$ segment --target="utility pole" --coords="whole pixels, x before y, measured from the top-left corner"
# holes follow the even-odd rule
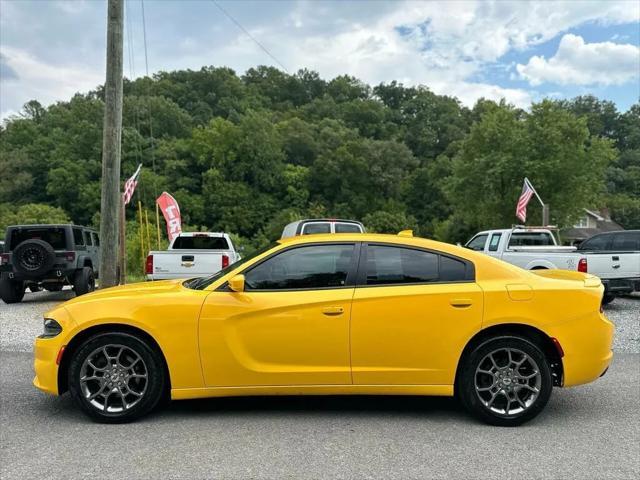
[[[124,0],[108,0],[107,13],[107,42],[106,63],[105,108],[103,132],[101,210],[100,234],[101,238],[100,269],[100,287],[104,288],[118,285],[118,261],[119,221],[121,200],[120,185],[121,141],[122,117],[123,75],[123,16]]]

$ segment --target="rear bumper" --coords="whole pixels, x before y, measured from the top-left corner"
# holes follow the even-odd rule
[[[65,266],[59,266],[57,265],[47,272],[43,274],[35,276],[31,276],[15,271],[12,265],[5,265],[0,267],[0,271],[3,277],[13,279],[19,281],[26,281],[39,282],[43,281],[56,282],[61,282],[72,278],[75,273],[76,269]]]
[[[612,347],[614,331],[614,326],[603,313],[598,312],[586,318],[579,318],[555,327],[550,334],[559,341],[564,352],[563,363],[564,381],[563,386],[568,387],[589,383],[599,378],[608,369],[613,357]]]
[[[605,291],[609,293],[631,293],[635,291],[640,291],[640,277],[634,277],[630,278],[602,279],[602,282],[605,287]]]

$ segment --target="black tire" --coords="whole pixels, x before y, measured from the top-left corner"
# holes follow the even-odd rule
[[[68,382],[70,395],[83,412],[89,416],[92,420],[101,423],[126,423],[137,419],[151,412],[159,403],[165,391],[166,382],[164,364],[161,354],[144,340],[128,333],[103,333],[88,339],[73,353],[68,370]],[[120,346],[129,349],[139,356],[147,374],[147,379],[141,397],[130,397],[138,402],[120,412],[108,411],[111,408],[117,408],[125,403],[118,403],[119,387],[113,387],[111,394],[116,394],[111,404],[107,403],[107,411],[99,408],[88,400],[87,395],[92,395],[92,390],[80,381],[85,360],[105,348],[111,353],[115,353]],[[101,383],[96,382],[95,389],[102,389]],[[99,404],[103,395],[99,395],[95,401]],[[107,381],[114,377],[104,374]],[[120,355],[120,362],[125,355]],[[128,383],[136,379],[129,379]],[[103,387],[109,389],[108,384]],[[134,364],[140,365],[140,362]]]
[[[6,304],[10,304],[17,303],[21,302],[24,296],[25,292],[24,282],[11,279],[7,278],[3,276],[0,280],[0,297]]]
[[[74,281],[73,285],[76,296],[83,295],[95,291],[95,278],[92,267],[84,267],[76,272],[74,276]]]
[[[19,272],[31,278],[39,277],[48,272],[55,262],[55,252],[52,246],[47,242],[37,239],[30,239],[22,242],[14,249],[12,258],[15,269]]]
[[[536,417],[543,409],[549,400],[553,385],[551,371],[546,358],[544,354],[536,344],[524,338],[517,336],[498,336],[485,341],[474,348],[463,360],[462,368],[456,383],[456,392],[462,403],[472,414],[481,420],[492,425],[512,427],[520,425]],[[519,353],[525,354],[534,362],[538,373],[532,380],[513,380],[513,377],[504,379],[476,372],[480,368],[486,369],[486,365],[492,365],[487,358],[492,353],[498,356],[498,352],[504,352],[506,348],[511,349],[514,357],[521,358]],[[537,397],[534,398],[528,387],[526,389],[517,382],[532,382],[539,382]],[[494,389],[481,393],[476,390],[476,375],[479,379],[496,386],[491,387],[483,386],[485,390],[489,388]],[[506,414],[512,403],[511,395],[515,398],[521,397],[526,408],[522,408],[516,402],[517,408],[513,409],[514,413]],[[491,395],[496,401],[493,408],[499,410],[500,402],[505,404],[502,412],[497,412],[486,406]],[[508,369],[501,370],[499,374],[507,373]],[[527,373],[533,373],[536,368],[531,368]],[[502,367],[503,363],[498,360],[497,365]],[[526,361],[525,366],[535,365]],[[515,371],[522,374],[522,370],[518,371],[519,366]],[[508,385],[501,383],[509,381]],[[494,390],[503,390],[497,393]]]
[[[609,304],[615,300],[616,296],[616,295],[609,293],[605,293],[602,300],[602,304],[605,305]]]
[[[49,292],[58,292],[62,290],[63,286],[63,284],[59,283],[53,283],[51,284],[46,284],[42,287]]]

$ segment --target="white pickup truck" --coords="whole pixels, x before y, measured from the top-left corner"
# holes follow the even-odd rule
[[[229,235],[223,233],[194,232],[190,233],[182,233],[174,239],[166,251],[150,251],[146,259],[145,270],[147,280],[160,280],[201,277],[214,274],[239,260],[240,256],[236,251]]]
[[[634,292],[640,288],[640,251],[628,248],[623,252],[620,248],[616,251],[596,250],[596,243],[586,239],[582,248],[558,246],[555,238],[550,230],[541,228],[514,228],[510,229],[489,230],[480,232],[467,242],[466,247],[489,255],[528,270],[547,269],[555,269],[574,270],[595,275],[601,278],[605,287],[604,303],[610,303],[617,294]],[[594,248],[588,248],[591,243]],[[625,232],[626,235],[634,232]]]

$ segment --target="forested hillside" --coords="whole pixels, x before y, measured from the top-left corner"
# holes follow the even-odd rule
[[[543,101],[524,111],[509,105],[480,100],[471,110],[454,98],[436,95],[425,88],[405,87],[395,82],[372,87],[346,75],[328,81],[307,70],[291,76],[269,66],[251,69],[241,76],[226,68],[205,67],[198,71],[176,71],[125,82],[122,158],[123,180],[142,162],[144,167],[138,191],[144,205],[152,212],[155,195],[166,189],[179,200],[184,222],[191,227],[233,232],[247,248],[254,248],[277,238],[285,222],[302,217],[333,216],[360,219],[372,230],[389,232],[411,227],[422,235],[460,242],[478,228],[502,227],[515,223],[514,208],[526,174],[551,207],[552,221],[565,225],[575,219],[583,207],[609,207],[614,219],[628,228],[640,228],[640,105],[636,103],[628,112],[618,112],[613,103],[583,96],[569,101]],[[103,106],[101,89],[44,108],[35,100],[25,106],[21,116],[7,120],[0,130],[0,229],[12,222],[69,220],[82,224],[98,224]],[[538,207],[531,201],[530,216],[532,223],[540,223]],[[128,207],[131,235],[135,235],[135,207]]]

